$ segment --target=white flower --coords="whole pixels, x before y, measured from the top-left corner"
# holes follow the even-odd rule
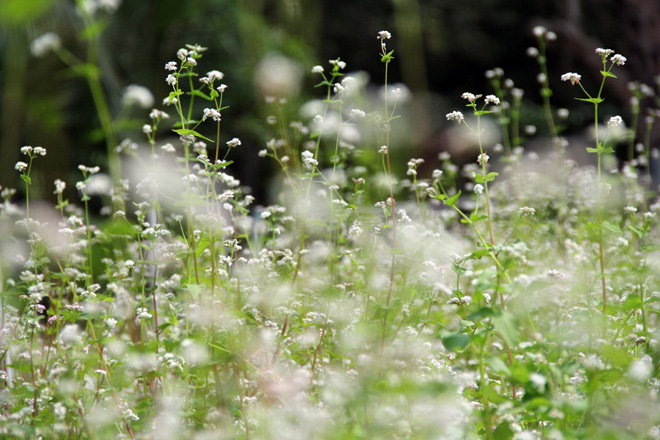
[[[222,94],[226,90],[228,86],[226,84],[222,84],[216,88],[217,91]]]
[[[169,74],[166,79],[166,83],[171,86],[175,86],[177,82],[177,78],[174,75],[170,74]]]
[[[165,64],[165,70],[172,71],[176,71],[177,69],[177,65],[176,61],[170,61]]]
[[[145,87],[138,85],[133,84],[126,87],[123,92],[122,100],[122,104],[126,106],[137,106],[142,108],[147,109],[153,106],[155,99],[151,92]]]
[[[343,70],[346,66],[346,64],[345,62],[340,60],[341,59],[337,59],[333,60],[329,60],[329,63],[334,66],[337,66],[338,68]]]
[[[383,40],[392,38],[391,37],[391,33],[385,30],[381,30],[378,34],[377,39]]]
[[[210,117],[215,121],[218,122],[221,120],[221,116],[220,112],[216,109],[209,108],[205,108],[203,111],[203,116],[202,121],[204,121]]]
[[[459,111],[454,111],[452,112],[447,114],[446,116],[447,120],[454,120],[458,122],[460,124],[463,120],[464,122],[464,115]]]
[[[533,216],[535,213],[535,209],[527,206],[522,206],[524,207],[519,208],[518,213],[522,216]]]
[[[362,110],[358,109],[352,109],[350,112],[351,117],[355,117],[362,118],[366,117],[366,113]]]
[[[387,154],[388,150],[387,146],[385,145],[383,145],[379,148],[378,153],[383,154]]]
[[[542,26],[535,26],[532,31],[534,35],[538,37],[543,36],[543,34],[547,31],[545,30],[547,29]]]
[[[569,72],[562,75],[561,78],[562,81],[569,81],[574,85],[580,81],[581,77],[581,75],[571,72]]]
[[[237,138],[234,138],[232,139],[226,143],[229,148],[234,148],[241,145],[241,141]]]
[[[60,332],[60,340],[63,345],[68,346],[80,344],[82,341],[82,336],[81,332],[79,328],[76,324],[69,324],[64,327]]]
[[[474,192],[477,194],[482,194],[484,190],[484,189],[483,185],[479,184],[476,184],[474,187]]]
[[[323,73],[324,71],[323,67],[319,65],[315,65],[311,70],[312,73]]]
[[[486,153],[482,153],[477,157],[477,161],[480,166],[488,163],[489,157]]]
[[[59,50],[61,46],[61,41],[58,35],[52,32],[49,32],[44,34],[32,41],[30,48],[32,55],[36,57],[41,57],[45,55],[49,52]]]
[[[165,119],[169,118],[169,114],[168,114],[163,111],[156,109],[152,109],[152,110],[149,115],[149,117],[153,120]]]
[[[310,169],[311,169],[316,166],[318,166],[318,161],[314,159],[314,154],[309,151],[306,150],[301,153],[304,165]]]
[[[607,123],[607,126],[610,127],[617,127],[622,125],[623,123],[622,117],[617,115],[618,116],[612,116]]]
[[[619,54],[614,54],[610,59],[610,61],[619,66],[623,66],[627,60],[626,57],[623,56]]]
[[[537,48],[535,47],[528,47],[526,51],[526,54],[530,57],[535,58],[539,56],[539,52]]]
[[[142,128],[143,133],[148,134],[154,133],[153,132],[153,128],[152,126],[148,124],[144,124]]]
[[[46,154],[47,152],[45,148],[39,146],[33,148],[33,154],[36,156],[46,156]]]
[[[597,48],[595,51],[595,53],[601,55],[602,57],[606,57],[614,53],[614,50],[610,49]]]
[[[20,161],[15,164],[15,169],[20,172],[24,172],[28,167],[28,164],[24,162]]]
[[[207,74],[206,74],[210,81],[213,82],[217,80],[222,80],[224,77],[224,73],[221,72],[217,70],[214,70],[207,72]]]
[[[485,99],[485,103],[491,103],[495,105],[499,105],[500,103],[500,99],[494,95],[487,95]]]
[[[55,194],[62,194],[64,190],[66,187],[66,183],[60,180],[61,179],[56,179],[54,183],[55,187],[54,195]]]
[[[474,95],[473,93],[465,92],[461,95],[462,98],[467,100],[471,103],[472,103],[482,95]]]
[[[29,155],[32,153],[33,149],[33,147],[29,146],[23,146],[25,147],[21,147],[20,152],[25,155]]]
[[[149,319],[153,316],[149,313],[147,308],[144,308],[138,307],[136,312],[137,318],[142,319]]]

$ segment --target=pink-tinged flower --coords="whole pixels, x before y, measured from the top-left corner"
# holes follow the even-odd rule
[[[447,120],[454,120],[458,122],[460,124],[463,120],[464,122],[464,115],[459,111],[454,111],[452,112],[447,114],[446,116]]]
[[[477,99],[481,97],[483,95],[475,95],[471,93],[467,92],[466,92],[461,95],[462,98],[467,100],[471,103],[472,103]]]
[[[619,66],[623,66],[627,60],[626,57],[623,56],[619,54],[614,54],[610,59],[610,61]]]
[[[377,38],[381,40],[390,39],[391,37],[391,33],[385,30],[381,30],[380,32],[379,30],[378,36]]]
[[[617,115],[618,116],[612,116],[607,123],[607,126],[610,127],[614,127],[621,126],[623,123],[622,117]]]
[[[614,50],[610,49],[598,48],[595,51],[595,53],[601,55],[602,57],[606,57],[614,53]]]
[[[477,157],[477,161],[480,166],[482,166],[488,163],[489,158],[488,154],[484,152]]]
[[[581,75],[576,73],[570,72],[569,72],[562,75],[561,78],[562,81],[569,81],[574,85],[580,81],[581,77]]]
[[[499,105],[500,104],[500,100],[497,96],[493,95],[487,95],[485,99],[485,102],[486,104],[491,103],[495,105]]]

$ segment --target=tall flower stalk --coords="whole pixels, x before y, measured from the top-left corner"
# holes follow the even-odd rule
[[[385,143],[381,149],[384,153],[390,193],[388,204],[390,208],[392,221],[392,252],[390,276],[388,292],[386,303],[386,309],[389,310],[394,283],[394,279],[396,259],[396,204],[393,192],[393,185],[390,156],[390,141],[391,121],[393,118],[393,111],[390,112],[389,105],[388,74],[389,63],[394,59],[392,50],[388,52],[385,40],[392,38],[390,32],[384,30],[379,32],[378,37],[381,49],[381,60],[385,65],[384,83],[385,93],[385,107],[384,105],[385,117],[384,125],[385,133]],[[384,344],[387,323],[388,313],[386,312],[383,319],[383,335],[382,344]]]
[[[597,154],[597,222],[596,226],[599,248],[599,259],[602,296],[602,311],[606,314],[607,306],[607,287],[605,273],[605,258],[603,229],[618,229],[618,227],[603,220],[603,193],[604,183],[602,177],[602,158],[604,154],[614,154],[614,149],[607,145],[607,140],[601,144],[599,134],[599,104],[603,102],[602,94],[607,77],[617,78],[611,71],[614,66],[623,66],[627,59],[619,54],[614,54],[614,50],[598,48],[595,52],[601,57],[603,66],[601,71],[602,79],[596,97],[589,94],[580,81],[582,75],[572,72],[565,73],[561,77],[561,81],[570,81],[572,85],[578,85],[588,98],[575,98],[581,101],[592,103],[594,107],[594,133],[596,148],[588,147],[587,152]],[[622,124],[621,117],[615,116],[608,123],[611,127]]]

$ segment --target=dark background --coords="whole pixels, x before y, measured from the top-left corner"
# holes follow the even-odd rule
[[[547,46],[553,106],[571,108],[569,132],[577,132],[592,121],[591,108],[574,100],[578,91],[558,79],[566,71],[582,73],[584,86],[593,89],[600,82],[600,58],[593,53],[596,47],[609,47],[629,58],[625,67],[617,70],[618,80],[608,82],[605,105],[629,121],[627,81],[640,81],[656,88],[655,78],[660,72],[660,3],[656,0],[338,0],[125,0],[114,14],[105,15],[99,55],[104,87],[113,112],[119,112],[122,89],[132,83],[150,88],[158,105],[168,92],[163,67],[185,43],[196,43],[209,48],[198,71],[222,70],[229,88],[224,102],[232,108],[222,116],[227,136],[242,138],[243,146],[236,154],[239,177],[258,192],[267,175],[272,172],[269,162],[255,158],[269,136],[263,120],[267,112],[251,81],[255,66],[268,53],[280,53],[297,61],[305,70],[305,86],[298,102],[321,96],[308,69],[317,63],[327,67],[327,59],[340,57],[348,63],[347,71],[366,70],[375,84],[382,84],[383,66],[378,57],[377,31],[387,29],[394,35],[387,45],[396,51],[390,81],[403,81],[412,91],[409,157],[433,154],[443,150],[443,132],[449,126],[443,115],[462,106],[461,92],[492,93],[483,71],[499,66],[526,94],[521,124],[536,124],[541,135],[546,133],[542,119],[536,61],[525,55],[526,48],[536,43],[530,29],[541,24],[559,36]],[[0,11],[0,95],[2,105],[0,139],[0,186],[20,187],[18,174],[13,168],[22,145],[41,145],[48,149],[48,158],[35,162],[35,191],[45,198],[52,197],[52,182],[56,177],[68,181],[70,189],[78,177],[77,164],[105,165],[105,146],[99,136],[99,125],[86,81],[72,73],[54,54],[39,59],[30,55],[29,43],[48,30],[59,34],[66,49],[83,56],[86,44],[80,37],[81,21],[71,0],[2,0]],[[147,120],[148,109],[129,114],[133,121],[124,125],[118,137],[144,141],[140,128]],[[641,106],[655,105],[653,99],[646,99]]]

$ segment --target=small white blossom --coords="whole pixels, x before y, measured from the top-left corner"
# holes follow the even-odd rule
[[[20,161],[15,164],[15,169],[20,172],[24,172],[28,167],[28,164],[24,162]]]
[[[446,116],[447,120],[454,120],[458,122],[460,124],[463,120],[464,122],[464,115],[459,111],[454,111],[452,112],[447,114]]]
[[[377,39],[383,40],[392,38],[391,37],[391,33],[385,30],[381,30],[378,34]]]
[[[234,148],[241,145],[241,141],[237,138],[233,138],[226,143],[229,148]]]
[[[32,55],[36,57],[42,57],[48,53],[52,51],[56,51],[60,49],[61,45],[61,41],[59,36],[53,32],[49,32],[44,34],[32,41],[30,48]]]
[[[362,118],[366,117],[366,113],[362,110],[358,109],[352,109],[350,112],[351,117],[355,117]]]
[[[522,216],[531,216],[535,215],[535,211],[536,212],[534,208],[526,206],[522,206],[524,207],[519,208],[518,213]]]
[[[484,186],[480,184],[476,184],[474,187],[474,192],[477,194],[482,194],[484,190]]]
[[[485,103],[491,103],[495,105],[499,105],[500,104],[500,100],[497,96],[493,95],[487,95],[485,98]]]
[[[477,161],[480,166],[487,164],[489,159],[489,156],[485,152],[477,156]]]
[[[610,127],[617,127],[622,125],[623,123],[622,117],[617,115],[618,116],[612,116],[607,123],[607,126]]]
[[[122,104],[126,106],[136,106],[145,109],[147,109],[153,106],[155,98],[148,88],[139,85],[133,84],[126,87],[123,92],[122,99]]]
[[[324,70],[322,66],[318,65],[315,65],[311,70],[312,73],[319,73],[319,74],[324,72]]]
[[[203,111],[203,116],[202,121],[204,121],[210,117],[211,118],[215,121],[218,122],[221,120],[221,116],[220,112],[216,109],[209,108],[205,108]]]
[[[606,57],[614,53],[614,50],[610,49],[598,48],[595,51],[595,53],[601,55],[602,57]]]
[[[614,54],[610,59],[610,61],[619,66],[623,66],[627,60],[627,58],[619,54]]]
[[[540,37],[544,35],[546,31],[546,28],[542,26],[535,26],[532,30],[533,34],[538,37]]]
[[[65,182],[61,181],[60,179],[56,179],[54,183],[55,187],[54,195],[55,194],[62,194],[66,186]]]
[[[142,319],[149,319],[153,316],[148,312],[148,309],[146,308],[138,307],[137,310],[136,314],[137,318]]]
[[[318,161],[314,159],[314,154],[309,151],[306,150],[301,153],[304,165],[308,168],[311,169],[316,166],[318,166]]]
[[[581,75],[571,72],[569,72],[562,75],[561,78],[562,81],[569,81],[574,85],[580,81],[581,77]]]

